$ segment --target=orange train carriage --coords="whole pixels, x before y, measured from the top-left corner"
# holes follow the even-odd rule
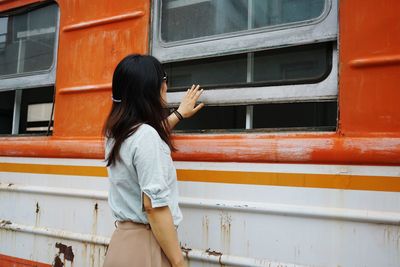
[[[191,265],[278,266],[400,266],[398,245],[400,213],[400,111],[399,106],[400,23],[398,16],[400,2],[363,0],[239,1],[191,0],[149,1],[70,1],[4,0],[0,3],[0,251],[0,266],[63,266],[101,266],[112,229],[112,217],[107,206],[107,173],[102,161],[104,154],[101,127],[111,105],[111,80],[114,67],[126,55],[132,53],[151,53],[163,62],[171,80],[169,98],[172,107],[177,105],[185,87],[200,82],[206,89],[203,99],[207,106],[198,117],[177,128],[173,138],[178,150],[173,155],[177,169],[185,221],[179,231],[183,249]]]

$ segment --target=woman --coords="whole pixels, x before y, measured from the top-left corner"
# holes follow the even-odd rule
[[[178,241],[176,229],[182,219],[182,215],[178,206],[178,195],[176,173],[170,154],[175,149],[170,140],[171,129],[183,118],[189,118],[203,107],[203,103],[195,105],[203,90],[197,86],[192,86],[186,93],[178,109],[168,116],[167,111],[167,77],[160,62],[152,56],[140,55],[129,55],[118,64],[113,75],[112,88],[112,96],[113,104],[109,115],[105,123],[103,133],[106,138],[105,151],[110,183],[109,194],[109,204],[116,219],[116,229],[113,234],[105,258],[104,267],[144,267],[185,266],[184,259]]]

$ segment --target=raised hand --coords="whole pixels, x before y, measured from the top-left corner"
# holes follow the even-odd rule
[[[203,89],[200,89],[200,85],[192,85],[192,87],[187,91],[185,96],[183,98],[178,108],[178,112],[184,117],[182,118],[188,118],[192,116],[196,113],[203,107],[204,107],[204,103],[201,103],[196,106],[196,103],[203,91]]]

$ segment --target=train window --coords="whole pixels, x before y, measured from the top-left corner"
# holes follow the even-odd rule
[[[38,135],[49,134],[52,132],[53,120],[53,107],[54,87],[48,87],[25,89],[21,89],[10,91],[6,91],[0,92],[0,102],[1,106],[0,111],[0,134],[6,135],[25,134],[40,134]]]
[[[156,0],[154,4],[153,31],[151,42],[151,53],[167,66],[171,79],[170,92],[178,91],[194,83],[199,83],[211,89],[231,89],[212,92],[206,101],[210,104],[226,103],[231,104],[254,102],[270,102],[300,98],[300,100],[335,99],[337,95],[337,56],[337,0],[287,0],[273,1],[241,0],[235,1],[229,0],[215,1],[181,0],[169,1]],[[214,10],[241,10],[239,6],[247,8],[247,29],[222,33],[200,33],[207,28],[209,21],[203,22],[201,18],[191,17],[192,21],[182,25],[181,20],[190,20],[188,14],[194,10],[204,17],[212,16],[229,24],[238,25],[236,13],[226,11],[224,16],[213,14]],[[276,88],[277,85],[314,83],[309,87],[300,86],[293,88]],[[184,27],[189,27],[193,37],[169,37],[175,33],[190,36],[185,32]],[[181,16],[176,16],[181,9],[190,9],[190,12]],[[244,87],[254,87],[240,92],[235,91]],[[182,96],[178,95],[169,97],[176,100]],[[216,21],[213,25],[220,25]]]
[[[52,130],[52,122],[55,75],[55,65],[57,53],[59,15],[57,3],[45,1],[0,13],[0,100],[1,104],[0,115],[0,134],[6,135],[35,134],[50,134]]]
[[[302,128],[330,129],[336,126],[337,108],[336,104],[338,94],[337,13],[338,0],[181,0],[154,0],[150,52],[162,62],[170,78],[168,99],[171,106],[176,108],[187,88],[194,84],[199,84],[206,88],[208,92],[200,98],[207,106],[193,122],[183,122],[178,130],[224,129],[241,130],[245,129]],[[283,125],[276,125],[269,121],[260,120],[260,116],[268,116],[272,109],[280,112],[273,114]],[[302,117],[297,119],[298,125],[293,125],[285,115],[292,113]],[[224,112],[226,120],[219,119]]]
[[[220,55],[237,54],[242,52],[255,51],[319,42],[333,41],[337,39],[337,0],[204,0],[155,0],[153,5],[151,51],[153,55],[165,63]]]
[[[322,0],[237,0],[233,1],[229,0],[166,0],[161,2],[161,37],[164,42],[170,42],[231,33],[262,28],[266,29],[276,27],[292,24],[308,22],[322,15],[326,1]],[[203,26],[198,27],[199,23]]]
[[[328,75],[331,70],[332,47],[332,43],[324,43],[303,46],[238,54],[238,55],[223,56],[163,64],[169,76],[169,91],[176,91],[183,90],[194,81],[206,88],[220,88],[244,86],[293,84],[318,82]]]
[[[185,120],[179,123],[174,130],[176,133],[185,132],[204,132],[210,130],[220,130],[241,131],[248,129],[268,131],[283,130],[322,131],[328,131],[335,130],[336,126],[337,110],[337,101],[330,101],[328,102],[285,103],[264,104],[260,104],[248,106],[206,106],[195,116],[189,120]],[[252,109],[249,117],[248,109]]]
[[[54,3],[50,4],[47,2],[44,4],[38,4],[7,12],[0,14],[0,89],[8,89],[30,87],[54,84],[56,52],[58,16],[58,6]]]

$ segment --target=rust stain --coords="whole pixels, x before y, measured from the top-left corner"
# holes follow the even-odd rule
[[[60,243],[56,243],[55,246],[55,247],[59,249],[59,250],[54,260],[53,267],[63,267],[65,263],[65,261],[70,261],[72,266],[74,258],[74,256],[73,249],[72,251],[72,246],[68,246],[64,244]],[[63,259],[62,261],[60,257],[62,255],[63,255]]]
[[[92,228],[92,234],[96,234],[97,233],[97,229],[98,215],[99,206],[97,202],[96,202],[94,206],[93,214],[92,219],[93,219]]]
[[[40,207],[38,202],[36,202],[35,218],[35,226],[38,226],[40,222]]]
[[[202,223],[202,227],[203,233],[202,238],[203,236],[203,247],[208,247],[209,239],[209,219],[207,215],[206,214],[203,218]]]
[[[54,262],[52,266],[55,267],[63,267],[64,265],[64,264],[61,260],[59,256],[60,255],[56,255],[55,260],[54,258]]]
[[[40,203],[36,202],[36,213],[39,213],[40,209],[39,204]]]
[[[1,220],[0,222],[0,226],[4,226],[12,224],[12,222],[8,220]]]
[[[231,225],[232,219],[230,215],[225,212],[222,212],[220,215],[220,220],[221,240],[221,245],[223,245],[224,251],[227,253],[229,253],[230,249],[231,231]]]
[[[222,255],[224,255],[220,252],[215,251],[211,251],[211,249],[207,249],[205,252],[210,256],[215,256],[219,257],[219,261],[218,259],[220,265],[222,266],[226,266],[222,263]]]
[[[207,249],[206,252],[208,255],[213,256],[221,256],[224,255],[220,252],[215,251],[211,251],[211,249]]]
[[[193,249],[189,248],[186,247],[182,246],[181,246],[181,250],[186,254],[186,257],[188,257],[188,253]]]

